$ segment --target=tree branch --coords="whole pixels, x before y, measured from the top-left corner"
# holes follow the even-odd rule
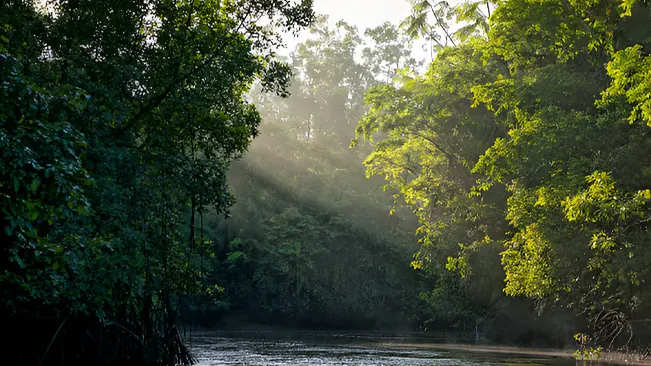
[[[437,23],[439,26],[444,32],[447,38],[449,39],[453,46],[457,46],[456,44],[447,30],[445,23],[442,22],[438,16],[438,15],[432,6],[430,4],[430,9],[435,18]]]

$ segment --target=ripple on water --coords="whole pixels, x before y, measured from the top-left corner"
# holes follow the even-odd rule
[[[563,365],[566,363],[556,363],[549,360],[513,358],[496,359],[495,356],[473,356],[461,353],[452,353],[444,351],[412,350],[385,348],[380,348],[352,345],[332,345],[309,342],[278,340],[262,340],[240,339],[207,336],[195,339],[191,346],[193,352],[199,361],[198,366],[238,365],[249,366],[332,366],[336,365],[357,366],[441,366],[445,365],[454,366],[476,366],[501,365],[505,366],[534,365]]]

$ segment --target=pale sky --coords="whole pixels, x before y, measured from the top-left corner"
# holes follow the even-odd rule
[[[410,6],[407,0],[314,0],[314,9],[316,13],[329,15],[331,20],[335,22],[342,19],[358,27],[362,31],[367,28],[377,26],[386,21],[394,23],[400,22],[410,14]]]
[[[387,21],[397,25],[411,13],[411,7],[407,0],[314,0],[314,9],[317,14],[324,14],[329,16],[329,21],[333,24],[340,20],[343,20],[352,25],[356,26],[361,34],[368,28],[376,27]],[[306,32],[303,32],[300,37],[296,38],[290,36],[284,37],[288,48],[279,50],[279,53],[285,55],[294,50],[297,44],[306,39]],[[421,59],[429,58],[429,53],[422,50],[422,46],[420,45],[414,47],[414,57]]]

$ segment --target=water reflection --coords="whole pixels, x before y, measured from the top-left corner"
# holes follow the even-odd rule
[[[360,365],[379,366],[391,365],[398,366],[437,366],[441,365],[460,366],[496,365],[513,366],[530,365],[568,366],[576,364],[571,360],[565,360],[485,354],[477,354],[459,351],[417,350],[394,348],[381,348],[368,345],[354,344],[337,344],[323,340],[317,341],[313,339],[306,341],[232,338],[203,335],[193,337],[191,347],[199,362],[198,366],[236,365],[253,366],[299,366],[307,365],[322,366],[341,365],[356,366]]]

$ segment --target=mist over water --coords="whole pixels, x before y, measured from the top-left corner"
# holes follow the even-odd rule
[[[399,343],[394,347],[376,347],[367,339],[357,342],[342,342],[332,338],[308,337],[308,340],[282,339],[229,338],[220,336],[203,335],[194,339],[192,348],[199,361],[198,366],[244,365],[249,366],[265,366],[280,365],[287,366],[312,365],[319,366],[342,365],[355,366],[359,365],[434,366],[442,365],[459,366],[500,365],[537,365],[564,366],[575,365],[573,360],[525,357],[513,355],[475,354],[457,351],[410,349],[401,348]]]

